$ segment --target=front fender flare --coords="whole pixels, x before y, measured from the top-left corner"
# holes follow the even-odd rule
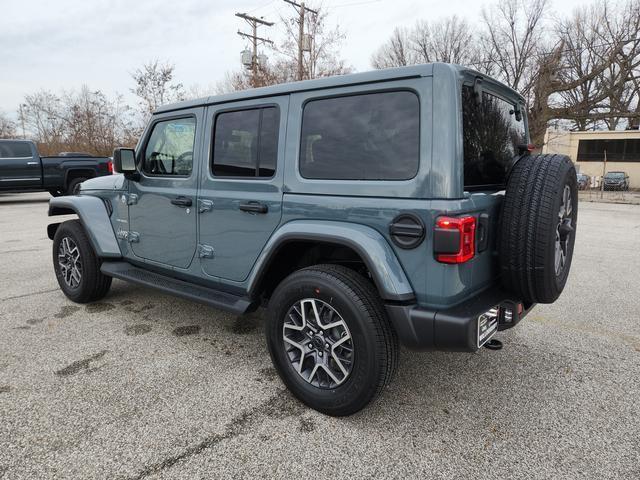
[[[49,201],[49,216],[76,214],[81,222],[85,230],[98,257],[105,258],[120,258],[122,255],[113,229],[110,221],[106,206],[100,198],[91,196],[66,196],[53,198]],[[51,225],[47,228],[49,237],[56,231]]]
[[[362,225],[343,222],[325,221],[304,221],[300,220],[286,223],[274,232],[258,258],[255,266],[248,279],[248,291],[252,296],[270,266],[271,261],[282,247],[293,241],[314,241],[337,244],[351,248],[362,258],[372,276],[380,294],[384,300],[397,301],[407,301],[415,298],[413,288],[408,280],[402,267],[389,243],[379,232],[370,227]]]

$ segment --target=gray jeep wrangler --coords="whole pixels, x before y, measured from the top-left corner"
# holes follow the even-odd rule
[[[73,302],[94,302],[107,294],[113,277],[151,287],[238,314],[267,306],[266,339],[273,363],[286,386],[304,403],[328,415],[349,415],[361,409],[383,391],[395,372],[400,344],[416,350],[478,351],[498,331],[514,327],[537,303],[554,303],[565,286],[571,263],[577,222],[577,184],[574,166],[565,155],[531,155],[524,99],[515,91],[470,69],[444,64],[427,64],[261,88],[161,107],[152,118],[136,149],[116,149],[113,158],[117,175],[84,181],[77,196],[50,199],[49,215],[76,214],[79,219],[48,225],[48,235],[53,241],[53,265],[61,289]]]

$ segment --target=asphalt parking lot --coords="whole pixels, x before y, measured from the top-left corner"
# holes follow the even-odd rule
[[[73,304],[58,290],[51,264],[51,244],[46,235],[48,194],[0,195],[0,479],[63,478],[78,479],[259,478],[549,478],[640,478],[640,205],[581,203],[578,238],[570,282],[558,303],[537,307],[519,327],[498,335],[506,344],[501,352],[484,349],[476,354],[402,352],[398,376],[380,399],[358,415],[340,419],[327,417],[305,408],[289,395],[271,366],[265,346],[261,313],[242,319],[203,306],[117,281],[103,302],[84,306]]]

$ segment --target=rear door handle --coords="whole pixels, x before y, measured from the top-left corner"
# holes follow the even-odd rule
[[[264,214],[268,212],[268,206],[265,204],[253,201],[248,201],[250,202],[243,203],[239,205],[239,209],[246,212]]]
[[[29,161],[28,163],[27,161],[27,165],[32,166],[38,165],[38,162],[33,161]]]
[[[179,196],[171,200],[171,204],[181,207],[188,207],[192,206],[192,199],[183,196]]]

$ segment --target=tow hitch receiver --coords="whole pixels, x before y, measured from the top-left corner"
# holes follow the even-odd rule
[[[502,342],[492,339],[495,333],[512,327],[520,321],[531,307],[525,310],[523,303],[514,301],[506,301],[493,307],[478,316],[477,325],[477,348],[484,346],[490,349],[497,350],[502,349]]]

